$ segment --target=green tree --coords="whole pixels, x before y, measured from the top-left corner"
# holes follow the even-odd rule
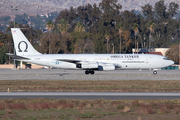
[[[24,13],[23,15],[16,15],[15,20],[17,23],[18,24],[27,24],[28,22],[28,14]]]
[[[8,63],[8,56],[4,54],[9,52],[8,51],[8,50],[6,45],[8,44],[6,44],[7,40],[6,41],[7,37],[4,33],[0,32],[0,64],[3,64]]]
[[[176,63],[179,63],[179,45],[171,45],[169,49],[165,54],[165,56],[172,60]]]
[[[170,18],[171,18],[176,14],[177,14],[179,7],[179,5],[177,3],[173,2],[172,1],[169,5],[168,13]]]
[[[120,4],[117,4],[117,0],[101,0],[103,1],[99,4],[99,8],[102,12],[101,18],[100,21],[99,27],[101,27],[101,30],[105,32],[103,33],[112,33],[112,28],[114,28],[114,24],[112,23],[118,18],[116,18],[119,14],[122,7]]]
[[[153,36],[155,36],[154,41],[154,47],[169,47],[171,44],[171,40],[174,36],[176,33],[177,27],[176,22],[172,19],[172,17],[169,17],[175,12],[169,13],[166,9],[166,7],[163,0],[160,0],[160,1],[156,3],[154,8],[155,12],[155,19],[156,17],[155,21],[152,21],[155,23],[155,27],[154,31],[155,35]],[[171,29],[171,23],[174,21],[174,24],[172,24],[173,25],[176,25],[172,27],[175,27],[175,32],[172,28]],[[174,10],[169,10],[172,11]]]
[[[156,19],[158,19],[162,21],[162,23],[167,16],[166,7],[164,1],[165,0],[160,0],[159,2],[155,3],[154,12],[155,10],[155,15]]]
[[[7,53],[8,53],[8,52],[4,44],[1,44],[0,47],[0,52],[1,50],[0,55],[0,64],[2,64],[9,63],[7,62],[8,60],[8,56],[4,54]]]
[[[154,33],[155,25],[155,23],[151,22],[150,21],[149,28],[150,32],[149,37],[149,53],[150,51],[151,43],[153,40],[153,39],[152,33]]]
[[[50,41],[51,34],[50,36],[51,31],[54,27],[54,25],[51,20],[49,20],[46,25],[46,26],[49,30],[49,55],[51,52],[51,46],[52,48],[51,43],[51,39]]]
[[[67,21],[66,23],[64,19],[61,19],[58,24],[58,26],[57,24],[58,28],[60,31],[62,35],[62,36],[68,31],[69,25],[68,26]]]
[[[121,53],[121,42],[122,36],[123,28],[122,24],[119,24],[118,26],[119,32],[119,36],[120,34],[119,39],[120,37],[119,46],[119,53]]]
[[[134,34],[135,38],[135,53],[139,52],[136,50],[137,49],[137,45],[136,38],[138,34],[139,30],[138,29],[138,24],[135,23],[133,27]]]
[[[152,5],[148,4],[144,5],[146,6],[142,6],[142,11],[144,15],[146,20],[152,20],[153,18],[153,14],[154,14]]]
[[[70,39],[71,37],[69,32],[68,32],[70,25],[67,23],[68,22],[63,19],[61,19],[57,25],[58,29],[59,30],[60,30],[62,36],[61,39],[61,43],[63,47],[61,48],[63,48],[63,52],[66,53],[68,53],[68,46],[70,46]]]
[[[74,30],[71,34],[71,41],[70,39],[71,43],[71,52],[76,53],[83,53],[84,51],[84,45],[86,41],[85,42],[86,37],[85,30],[84,26],[79,22],[76,24],[76,26]]]
[[[110,39],[110,34],[108,33],[106,33],[105,36],[107,43],[107,53],[109,53],[109,49],[108,51],[109,46],[108,43]]]
[[[102,0],[99,5],[93,4],[95,5],[88,5],[80,6],[76,8],[71,7],[68,11],[67,9],[61,11],[59,15],[56,20],[56,29],[60,29],[58,27],[59,21],[63,20],[66,21],[64,25],[66,26],[68,23],[68,30],[67,30],[70,35],[66,34],[66,38],[67,45],[67,49],[73,53],[75,49],[75,45],[79,47],[77,54],[78,53],[84,52],[84,48],[79,46],[85,46],[85,42],[89,44],[94,43],[94,49],[96,53],[104,53],[109,50],[107,43],[104,39],[107,37],[105,33],[109,33],[109,37],[112,38],[108,40],[108,44],[113,43],[116,51],[120,51],[123,53],[127,52],[131,52],[132,47],[134,43],[132,40],[141,42],[140,47],[148,48],[149,44],[148,45],[149,40],[153,38],[152,43],[154,47],[169,47],[173,41],[177,42],[180,38],[180,36],[178,32],[179,28],[179,24],[180,22],[173,18],[177,12],[177,7],[176,3],[170,3],[168,11],[165,5],[163,0],[158,1],[154,6],[147,4],[144,6],[142,6],[142,11],[144,15],[137,15],[134,10],[130,11],[126,10],[125,11],[121,11],[122,6],[116,2],[118,0]],[[116,27],[116,23],[121,23],[122,27],[123,27],[123,31],[119,30],[118,24]],[[150,21],[155,24],[153,28],[154,33],[152,30],[152,25],[150,31]],[[138,30],[133,28],[135,24],[138,25]],[[78,27],[78,24],[80,24],[84,27]],[[67,28],[62,26],[61,24],[61,28]],[[79,29],[82,32],[78,32]],[[87,40],[92,42],[86,42]],[[63,39],[63,34],[62,37]],[[120,49],[121,46],[121,51]]]

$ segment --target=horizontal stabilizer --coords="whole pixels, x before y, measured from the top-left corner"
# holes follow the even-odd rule
[[[29,58],[23,57],[9,53],[6,53],[6,55],[10,56],[15,59],[22,59],[31,60]]]

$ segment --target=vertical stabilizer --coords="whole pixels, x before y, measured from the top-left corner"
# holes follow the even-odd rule
[[[12,35],[14,43],[14,46],[16,51],[16,55],[22,56],[31,55],[39,55],[42,53],[40,53],[33,48],[35,47],[33,47],[25,36],[19,28],[11,28]]]

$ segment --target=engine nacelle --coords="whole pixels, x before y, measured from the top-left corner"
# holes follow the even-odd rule
[[[88,69],[97,69],[98,68],[98,64],[96,63],[86,62],[88,63],[81,63],[76,65],[77,68]]]
[[[99,71],[110,70],[115,70],[115,66],[113,65],[99,65],[98,68]]]

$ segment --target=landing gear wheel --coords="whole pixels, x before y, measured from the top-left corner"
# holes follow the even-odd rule
[[[153,71],[153,74],[156,75],[157,73],[157,71]]]
[[[89,71],[87,70],[86,69],[85,74],[89,74]]]
[[[96,73],[94,71],[90,71],[91,75],[92,74]]]

